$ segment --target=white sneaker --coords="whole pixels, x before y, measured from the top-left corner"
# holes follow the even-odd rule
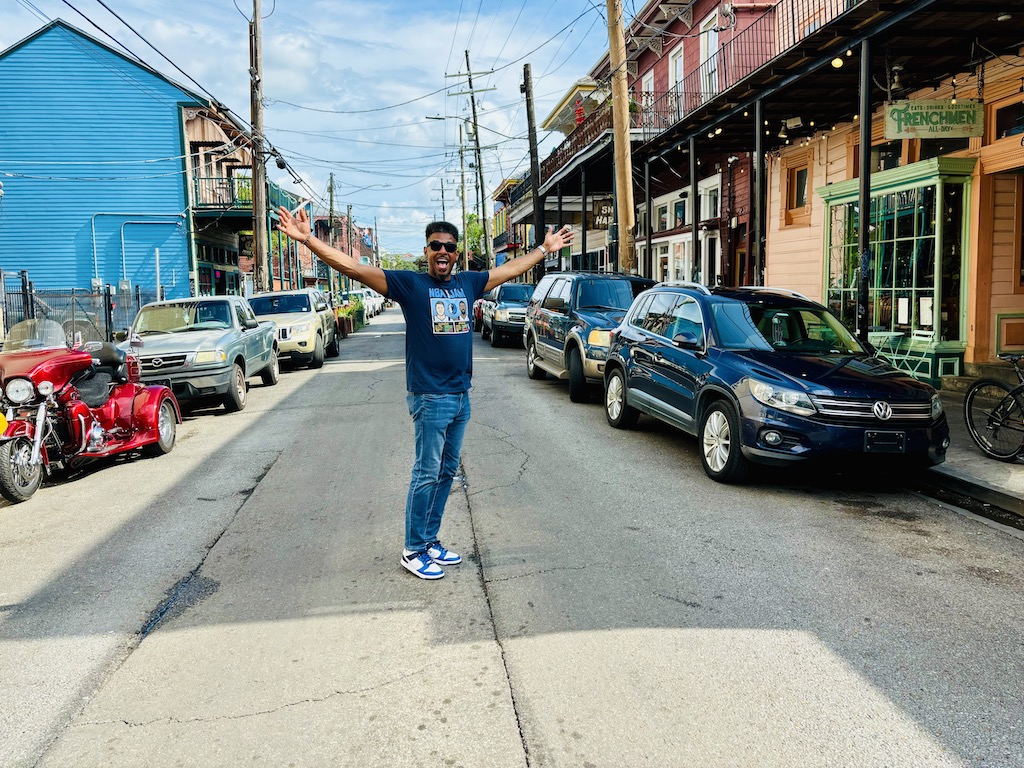
[[[419,578],[429,580],[442,578],[445,575],[443,569],[438,566],[431,558],[429,554],[425,552],[412,552],[408,550],[404,550],[401,560],[401,565]]]
[[[461,563],[462,559],[460,555],[454,552],[448,550],[439,543],[441,542],[436,542],[428,548],[427,552],[432,560],[439,566],[455,565]]]

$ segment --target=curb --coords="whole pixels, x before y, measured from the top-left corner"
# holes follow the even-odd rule
[[[1019,527],[1024,525],[1024,499],[977,480],[957,476],[945,471],[932,468],[923,473],[920,478],[925,492],[945,491],[971,499],[981,504],[1001,510],[1017,520]]]

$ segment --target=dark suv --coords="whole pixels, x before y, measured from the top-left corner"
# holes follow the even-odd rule
[[[588,384],[600,385],[603,380],[611,330],[619,323],[636,296],[656,283],[652,280],[620,274],[573,272],[559,272],[546,274],[538,284],[527,307],[523,337],[527,352],[527,371],[530,379],[544,379],[548,373],[560,379],[568,379],[570,399],[574,402],[586,402]]]
[[[926,466],[943,462],[950,434],[938,395],[930,386],[894,368],[859,341],[827,308],[796,293],[770,289],[744,288],[708,288],[693,284],[661,284],[639,296],[614,332],[605,372],[605,410],[608,423],[617,428],[633,427],[642,411],[697,436],[704,470],[716,482],[739,482],[751,463],[788,464],[811,458],[865,457],[892,466]]]
[[[497,346],[504,337],[515,339],[517,345],[521,339],[525,321],[525,310],[534,290],[533,283],[504,283],[486,294],[481,305],[481,334],[483,339],[490,339],[492,346]]]

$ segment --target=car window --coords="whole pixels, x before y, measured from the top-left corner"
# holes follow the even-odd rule
[[[652,294],[645,297],[639,301],[630,318],[629,324],[637,327],[641,327],[646,315],[648,308],[656,295]]]
[[[571,282],[565,279],[556,279],[546,299],[563,299],[568,305],[571,289]]]
[[[639,326],[649,332],[661,336],[667,336],[667,331],[673,320],[672,310],[676,303],[678,298],[677,294],[664,292],[654,294],[653,299],[647,309]]]
[[[266,315],[282,313],[299,313],[308,312],[310,306],[308,294],[255,296],[250,299],[250,305],[256,315]]]
[[[234,305],[236,315],[237,315],[239,325],[244,327],[246,319],[246,313],[244,307],[239,303]]]
[[[500,293],[497,298],[504,301],[510,301],[525,302],[529,300],[533,290],[533,286],[528,284],[519,284],[511,283],[501,286]]]
[[[636,284],[640,290],[634,291],[634,282],[626,280],[583,280],[579,281],[579,286],[577,296],[578,300],[577,305],[579,309],[598,309],[625,310],[630,306],[634,298],[646,287],[641,284]]]
[[[825,308],[773,306],[766,306],[758,302],[727,302],[713,306],[718,340],[722,346],[749,349],[767,349],[782,352],[830,354],[864,353],[864,348],[835,315]]]
[[[690,335],[702,342],[704,338],[703,320],[699,304],[691,297],[683,295],[678,297],[678,301],[671,310],[672,319],[671,323],[664,335],[671,340],[682,334]]]
[[[530,300],[532,302],[541,302],[550,288],[554,281],[554,277],[544,277],[538,284]]]

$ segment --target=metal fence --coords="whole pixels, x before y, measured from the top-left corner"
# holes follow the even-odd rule
[[[128,329],[142,305],[157,299],[154,291],[144,291],[137,287],[128,291],[119,291],[116,286],[108,285],[102,292],[92,292],[79,289],[54,289],[36,290],[26,271],[0,273],[0,298],[2,302],[3,336],[15,324],[27,318],[48,318],[60,323],[65,329],[69,342],[94,340],[113,341],[115,333]]]

